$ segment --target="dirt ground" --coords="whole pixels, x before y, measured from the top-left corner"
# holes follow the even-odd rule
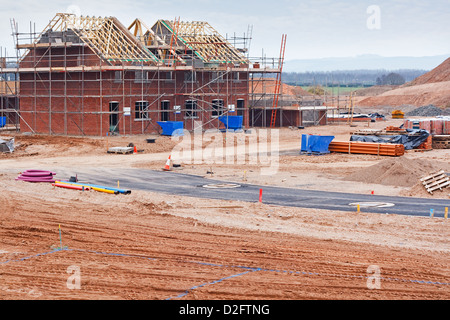
[[[55,188],[45,183],[35,184],[15,180],[19,173],[28,169],[40,169],[58,172],[59,168],[71,168],[79,174],[92,167],[161,169],[180,140],[159,136],[66,137],[7,133],[15,138],[17,148],[12,154],[0,154],[0,297],[5,300],[66,299],[236,300],[371,299],[421,299],[446,300],[450,298],[450,255],[448,219],[335,211],[272,206],[262,203],[210,200],[132,190],[131,195],[113,195],[92,191],[79,191]],[[172,159],[180,173],[195,174],[211,179],[308,189],[346,192],[450,199],[450,188],[429,195],[418,182],[426,172],[442,169],[450,172],[450,150],[410,151],[398,159],[369,155],[331,154],[317,156],[299,155],[301,134],[308,133],[335,136],[336,140],[348,140],[351,133],[359,129],[401,125],[402,119],[351,126],[345,124],[280,130],[278,171],[274,175],[262,176],[258,165],[184,163],[181,159]],[[115,146],[126,146],[132,142],[138,150],[137,154],[107,154],[107,148]],[[398,179],[378,178],[389,169]],[[233,134],[233,139],[246,138],[243,134]],[[147,138],[156,138],[155,143],[146,143]]]
[[[366,106],[372,108],[376,106],[395,108],[399,108],[403,109],[405,105],[413,105],[416,107],[424,106],[432,104],[439,107],[450,107],[450,91],[449,87],[450,81],[450,57],[432,70],[420,76],[415,79],[400,86],[389,89],[387,86],[375,86],[371,88],[364,89],[357,93],[358,97],[354,101],[360,106]]]
[[[432,104],[440,107],[444,106],[448,107],[450,95],[450,91],[449,87],[450,81],[443,81],[443,82],[420,84],[408,86],[402,86],[398,88],[380,93],[382,94],[366,97],[357,97],[360,99],[354,100],[361,106],[395,106],[400,107],[404,105],[413,105],[418,107]]]

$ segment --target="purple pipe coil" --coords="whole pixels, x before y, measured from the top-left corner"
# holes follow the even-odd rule
[[[52,176],[57,174],[55,173],[50,171],[42,170],[27,170],[21,173],[21,175],[15,180],[19,180],[29,182],[41,182],[54,183],[55,181],[56,180]]]

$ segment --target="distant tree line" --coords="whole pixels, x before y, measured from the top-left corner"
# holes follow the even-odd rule
[[[392,72],[387,75],[382,75],[381,77],[377,77],[376,81],[376,85],[401,85],[405,83],[405,78],[401,75],[397,73]]]
[[[312,86],[319,85],[331,87],[344,86],[354,86],[367,87],[375,85],[399,85],[413,80],[419,76],[429,71],[426,70],[409,69],[390,71],[381,69],[379,70],[357,70],[341,71],[319,72],[306,72],[302,73],[296,72],[283,72],[282,79],[284,83],[302,86]]]

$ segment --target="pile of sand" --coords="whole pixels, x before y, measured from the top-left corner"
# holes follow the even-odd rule
[[[344,177],[344,180],[357,181],[367,183],[386,185],[402,187],[411,187],[417,184],[420,179],[421,178],[431,173],[441,170],[448,172],[450,171],[450,164],[436,161],[436,162],[420,159],[410,159],[404,156],[403,157],[391,158],[384,160],[375,165],[365,168],[363,168]]]
[[[418,85],[423,84],[434,83],[439,82],[450,81],[450,58],[449,58],[445,60],[445,61],[435,68],[427,73],[423,75],[418,77],[409,83],[405,84],[405,86]]]
[[[450,96],[450,91],[449,87],[450,83],[450,58],[444,61],[444,62],[434,69],[427,73],[401,86],[364,99],[358,102],[358,106],[399,106],[405,104],[413,105],[417,107],[432,104],[440,107],[449,106]]]

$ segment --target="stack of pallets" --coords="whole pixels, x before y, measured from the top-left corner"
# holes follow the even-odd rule
[[[434,137],[433,135],[432,147],[435,149],[450,149],[450,135],[435,135]]]
[[[450,186],[450,179],[448,175],[442,170],[438,172],[437,172],[425,177],[421,178],[420,180],[424,186],[427,191],[431,194],[436,190],[442,190],[447,187]]]
[[[346,142],[336,141],[332,141],[329,146],[329,152],[336,152],[354,154],[370,154],[375,155],[396,156],[400,156],[404,155],[405,151],[404,145],[402,144],[379,143],[367,142],[350,141]]]

